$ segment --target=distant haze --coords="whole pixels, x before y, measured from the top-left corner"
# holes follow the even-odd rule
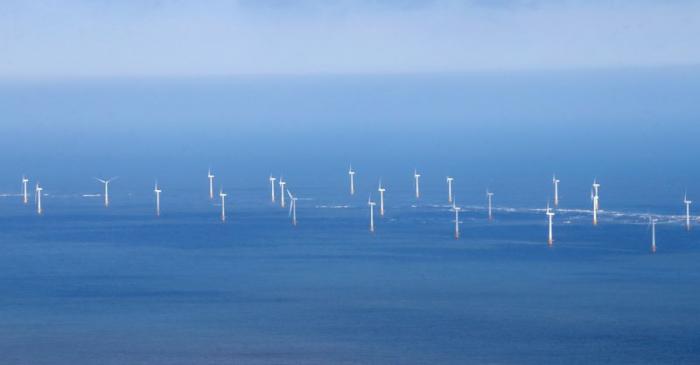
[[[486,1],[394,1],[390,0],[296,1],[250,0],[228,1],[170,1],[4,0],[0,4],[0,77],[141,76],[180,76],[262,74],[453,72],[488,70],[555,69],[696,65],[700,63],[700,47],[695,46],[700,29],[700,1],[542,1],[508,0]]]

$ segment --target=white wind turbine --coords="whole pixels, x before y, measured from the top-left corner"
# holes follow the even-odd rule
[[[649,217],[650,221],[651,231],[652,235],[651,246],[651,253],[656,253],[656,228],[655,230],[657,220],[651,216]]]
[[[375,231],[374,224],[374,208],[376,204],[371,198],[371,193],[368,200],[368,205],[370,209],[370,232],[374,232]]]
[[[691,226],[690,225],[690,206],[692,202],[693,201],[688,200],[687,197],[687,192],[684,196],[684,203],[686,207],[686,229],[689,230],[690,230]]]
[[[221,199],[221,218],[222,222],[225,222],[226,220],[226,216],[225,199],[227,195],[227,194],[223,192],[223,188],[221,188],[220,191],[219,195]]]
[[[109,207],[109,183],[119,178],[117,177],[113,177],[109,179],[104,179],[94,178],[98,181],[104,184],[104,203],[105,207]]]
[[[382,185],[382,181],[380,179],[379,184],[378,190],[380,197],[380,216],[384,216],[384,194],[386,190]]]
[[[156,216],[160,216],[160,195],[162,191],[159,186],[157,180],[156,180],[154,188],[154,190],[156,201]]]
[[[486,192],[488,203],[488,219],[491,220],[493,219],[492,208],[492,200],[494,193],[489,191],[488,188]]]
[[[355,194],[354,178],[355,172],[352,168],[352,165],[350,165],[348,172],[349,176],[350,186],[350,194],[353,195]]]
[[[39,214],[39,215],[43,214],[43,210],[41,201],[43,192],[42,194],[43,189],[38,182],[37,182],[35,190],[36,198],[37,210],[37,214]]]
[[[271,175],[270,174],[269,179],[271,186],[271,202],[274,203],[275,201],[275,184],[276,178]]]
[[[296,210],[296,205],[297,197],[293,196],[289,190],[287,190],[288,195],[290,200],[290,206],[289,215],[290,217],[291,215],[293,227],[297,225]]]
[[[556,175],[553,175],[552,181],[554,189],[554,206],[557,207],[558,207],[559,201],[558,186],[559,187],[560,180],[556,178]]]
[[[22,178],[23,190],[22,189],[23,198],[23,202],[24,204],[28,204],[28,187],[29,179],[25,176],[23,174]]]
[[[593,191],[592,190],[593,212],[593,225],[597,225],[598,221],[599,199],[599,191],[600,185],[595,178],[594,181],[592,185]]]
[[[452,189],[452,183],[454,179],[454,178],[448,176],[446,179],[448,187],[448,202],[451,203],[453,202]]]
[[[215,177],[212,173],[210,168],[207,175],[209,182],[209,194],[210,200],[213,200],[214,198],[214,193],[213,182]]]
[[[421,175],[419,173],[418,175],[417,169],[414,169],[415,188],[415,191],[416,199],[419,199],[420,197],[419,179]]]
[[[546,209],[546,214],[548,217],[548,244],[550,247],[553,243],[553,218],[555,214],[553,210],[550,207],[548,202]]]
[[[283,209],[285,206],[285,187],[286,183],[281,176],[279,180],[280,194],[280,204]]]
[[[456,197],[453,201],[452,209],[455,213],[455,239],[459,239],[460,235],[460,226],[459,213],[461,209],[460,207],[456,206]]]

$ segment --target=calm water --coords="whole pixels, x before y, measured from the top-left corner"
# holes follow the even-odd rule
[[[279,77],[212,80],[99,80],[32,82],[5,81],[0,86],[2,116],[0,198],[0,352],[6,364],[418,363],[540,364],[545,363],[700,363],[700,232],[682,228],[683,193],[700,202],[700,176],[692,168],[697,154],[699,71],[669,70],[542,74],[283,78]],[[284,175],[298,200],[299,225],[292,228],[286,210],[269,203],[268,174]],[[550,198],[552,172],[561,177],[561,209],[555,218],[555,245],[546,246],[546,218],[541,210]],[[18,196],[22,173],[45,186],[45,214],[39,218]],[[377,233],[369,235],[367,198],[381,178],[387,186],[387,216],[377,219]],[[210,165],[228,194],[228,223],[220,223],[218,202],[207,200],[206,170]],[[462,238],[455,241],[444,176],[454,175],[456,196],[463,208]],[[593,176],[601,180],[601,224],[591,226],[589,191]],[[102,189],[93,176],[115,176],[110,209],[101,207],[101,197],[84,197]],[[153,217],[152,183],[157,178],[163,187],[162,218]],[[658,215],[658,254],[650,255],[649,212]],[[417,203],[412,196],[412,169],[421,169],[424,197]],[[486,220],[485,188],[495,191],[495,221]],[[357,169],[357,195],[347,195],[347,164]]]

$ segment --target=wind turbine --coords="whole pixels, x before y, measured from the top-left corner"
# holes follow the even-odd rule
[[[156,216],[160,216],[160,195],[162,191],[159,187],[158,184],[157,179],[155,183],[154,189],[156,200]]]
[[[25,176],[23,174],[22,178],[23,190],[22,189],[23,198],[23,202],[24,204],[28,204],[28,187],[29,179]]]
[[[418,175],[417,169],[414,169],[415,188],[415,191],[416,199],[418,199],[420,198],[419,179],[421,175],[419,173]]]
[[[456,197],[453,201],[452,209],[455,213],[455,239],[459,239],[460,235],[460,231],[459,226],[460,223],[459,218],[459,213],[461,209],[460,207],[456,206]]]
[[[104,203],[105,207],[109,207],[109,183],[117,179],[119,177],[113,177],[109,179],[104,179],[94,178],[98,181],[104,184]]]
[[[384,216],[384,194],[386,190],[382,185],[382,183],[380,179],[379,184],[378,191],[380,195],[380,216]]]
[[[221,188],[220,191],[219,195],[221,199],[221,218],[222,222],[225,222],[226,220],[225,197],[226,199],[227,194],[223,192],[223,188]]]
[[[374,226],[374,208],[376,204],[371,198],[371,193],[368,200],[368,205],[370,209],[370,232],[374,232],[375,231]]]
[[[286,182],[282,180],[284,179],[281,176],[279,180],[280,192],[280,203],[282,208],[286,207],[285,206],[285,188]]]
[[[295,227],[297,225],[296,212],[296,204],[297,198],[291,194],[291,193],[288,189],[287,191],[290,201],[290,206],[289,215],[290,215],[292,219],[292,223]]]
[[[487,189],[486,193],[488,201],[488,219],[491,220],[493,219],[492,208],[492,198],[494,194],[495,193],[491,192]]]
[[[649,219],[650,219],[650,223],[652,235],[651,248],[651,253],[656,253],[656,228],[655,230],[657,220],[650,216]]]
[[[592,190],[593,212],[593,225],[597,225],[598,221],[597,216],[598,216],[599,204],[599,191],[600,185],[595,178],[594,181],[592,185],[593,191]]]
[[[36,194],[37,214],[41,215],[43,212],[41,201],[43,188],[42,188],[38,182],[37,182],[35,190]]]
[[[687,192],[684,196],[684,203],[686,207],[686,228],[689,232],[691,226],[690,225],[690,206],[692,202],[693,201],[688,200],[687,197]]]
[[[212,174],[211,169],[208,170],[208,175],[207,175],[209,182],[209,194],[210,200],[213,200],[214,199],[214,195],[213,182],[215,175]]]
[[[448,187],[448,202],[451,203],[453,202],[452,189],[452,183],[454,179],[454,178],[448,176],[446,179]]]
[[[559,201],[558,188],[560,181],[560,180],[556,178],[556,175],[553,175],[552,181],[554,189],[554,206],[557,207],[558,207]]]
[[[276,178],[270,175],[269,179],[271,186],[271,202],[274,203],[275,201],[275,182]]]
[[[550,207],[548,202],[546,209],[546,214],[548,217],[548,246],[552,246],[553,242],[553,218],[555,214],[553,210]]]
[[[352,168],[351,164],[348,171],[350,182],[350,194],[353,195],[355,194],[354,178],[355,172]]]

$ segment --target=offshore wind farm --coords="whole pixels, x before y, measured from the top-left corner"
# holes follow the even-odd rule
[[[285,208],[284,196],[287,195],[289,199],[289,215],[293,226],[297,226],[297,203],[298,197],[294,196],[289,189],[285,188],[286,182],[280,177],[280,207]],[[690,201],[686,192],[682,201],[685,208],[685,216],[671,215],[667,217],[667,223],[684,223],[686,230],[691,231],[691,221],[700,220],[699,218],[692,217],[690,211]],[[453,177],[447,177],[447,187],[448,203],[452,203],[451,209],[455,214],[455,221],[454,237],[459,240],[459,212],[463,209],[458,207],[453,199]],[[595,227],[598,223],[598,218],[601,212],[599,208],[599,191],[601,184],[594,178],[591,190],[592,209],[590,211]],[[551,247],[554,241],[553,236],[553,218],[557,211],[566,212],[572,210],[552,208],[548,202],[544,213],[548,220],[547,245]],[[82,194],[81,197],[103,197],[105,209],[109,207],[109,183],[118,178],[114,177],[109,179],[95,179],[104,185],[104,194]],[[485,207],[487,220],[492,221],[494,217],[493,197],[494,193],[487,189],[486,191],[487,203]],[[375,232],[374,210],[377,203],[372,200],[371,191],[368,199],[369,213],[369,225],[371,234]],[[228,194],[223,192],[223,187],[219,191],[221,221],[226,222],[226,198]],[[160,201],[162,192],[157,181],[154,186],[156,214],[157,218],[161,216]],[[379,209],[380,218],[385,216],[384,194],[386,191],[380,179],[378,190],[380,198]],[[42,214],[41,197],[46,195],[37,183],[35,198],[38,216]],[[21,176],[21,193],[17,195],[22,198],[22,203],[27,204],[26,187],[29,180],[25,175]],[[553,178],[553,187],[552,196],[558,207],[559,201],[559,179]],[[267,179],[270,183],[271,189],[270,202],[275,205],[275,182],[277,178],[270,174]],[[652,225],[652,253],[656,253],[656,240],[655,225],[658,219],[649,218]],[[213,177],[212,170],[210,167],[207,173],[209,196],[211,200],[213,185]],[[628,212],[624,213],[616,211],[613,214],[615,218],[640,216],[640,212]],[[350,181],[350,196],[355,195],[354,171],[351,167],[349,171]],[[418,183],[420,175],[414,170],[415,197],[416,201],[420,197]],[[517,208],[504,208],[503,211],[510,212],[522,211],[527,212],[537,212],[539,209]],[[444,211],[446,206],[432,204],[429,207]],[[582,209],[574,209],[575,213],[582,213]],[[316,206],[315,208],[326,208],[326,206]],[[571,224],[570,219],[565,224]],[[418,206],[412,205],[413,209]],[[479,207],[474,207],[479,211]]]

